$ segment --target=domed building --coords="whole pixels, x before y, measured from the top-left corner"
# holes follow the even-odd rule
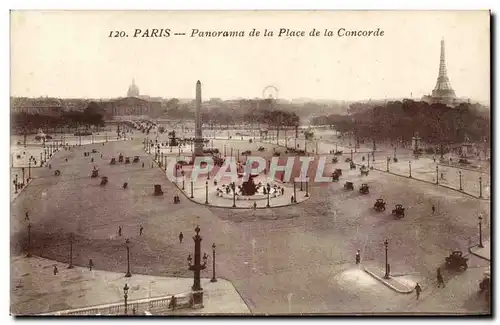
[[[139,97],[140,94],[138,86],[135,83],[135,79],[133,79],[132,82],[133,83],[129,86],[127,94],[127,97]]]
[[[103,103],[106,112],[109,117],[118,116],[157,116],[161,114],[161,104],[159,101],[147,100],[140,97],[139,87],[135,84],[135,79],[133,79],[131,84],[128,89],[127,93],[127,97],[114,99]]]

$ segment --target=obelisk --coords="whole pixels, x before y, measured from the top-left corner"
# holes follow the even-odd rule
[[[195,123],[195,132],[194,147],[194,151],[193,156],[203,156],[203,141],[202,132],[201,109],[201,101],[202,103],[201,94],[201,82],[198,80],[196,84],[196,100]]]

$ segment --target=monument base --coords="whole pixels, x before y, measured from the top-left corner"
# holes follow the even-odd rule
[[[202,288],[201,290],[195,291],[192,292],[192,303],[191,308],[195,309],[199,309],[204,307],[203,304],[203,297],[204,293]]]

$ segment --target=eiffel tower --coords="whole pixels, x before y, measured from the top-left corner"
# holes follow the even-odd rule
[[[454,91],[451,86],[447,73],[446,65],[445,60],[445,47],[444,38],[441,41],[441,48],[440,61],[439,72],[435,88],[432,92],[432,97],[439,98],[455,98],[456,96]]]

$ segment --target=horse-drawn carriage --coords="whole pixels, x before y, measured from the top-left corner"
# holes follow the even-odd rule
[[[262,152],[263,151],[266,149],[262,146],[261,145],[258,149],[258,151]]]
[[[393,215],[400,219],[404,217],[405,215],[405,208],[403,208],[401,204],[396,204],[395,209],[392,210],[392,215]]]
[[[333,164],[338,163],[338,158],[337,157],[333,157],[332,159],[332,163],[335,163]]]
[[[368,176],[369,172],[369,170],[363,165],[361,169],[360,167],[360,175],[363,176]]]
[[[108,178],[107,176],[103,176],[101,179],[101,181],[100,185],[106,185],[108,182]]]
[[[55,170],[54,175],[56,176],[60,176],[61,173],[60,170]]]
[[[362,184],[359,190],[360,193],[363,194],[368,194],[369,192],[369,186],[366,184]]]
[[[130,162],[130,157],[126,157],[125,160],[125,164],[129,164]]]
[[[381,199],[377,199],[374,205],[374,210],[378,212],[385,211],[386,209],[386,204],[383,199],[379,198]]]
[[[343,151],[340,151],[338,150],[334,152],[334,155],[339,156],[337,155],[342,155],[343,153]]]
[[[99,175],[98,169],[94,168],[92,171],[91,176],[91,178],[97,178]]]
[[[133,163],[138,163],[140,160],[139,156],[134,156]]]
[[[352,169],[356,169],[356,165],[351,161],[350,162],[350,167],[351,171]]]
[[[115,165],[116,163],[116,158],[111,158],[110,165]]]
[[[122,163],[124,159],[124,158],[123,154],[120,154],[118,158],[118,162]]]
[[[349,181],[344,184],[344,189],[347,190],[352,190],[350,191],[354,190],[353,182],[349,182]]]

